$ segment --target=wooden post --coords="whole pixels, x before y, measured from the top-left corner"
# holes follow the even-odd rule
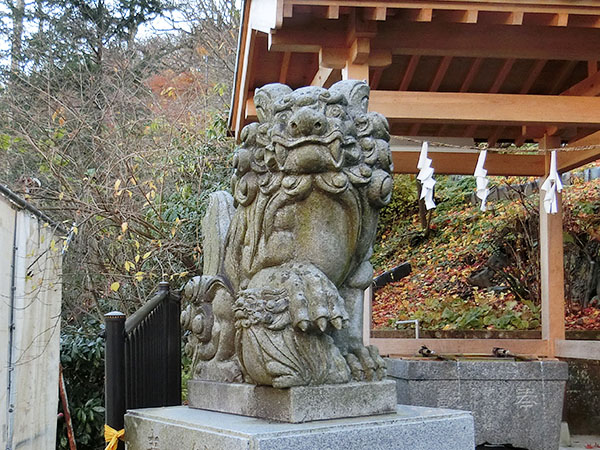
[[[372,322],[372,312],[373,290],[373,286],[371,285],[364,291],[363,314],[363,343],[365,346],[370,345]]]
[[[540,267],[541,289],[541,305],[542,339],[548,340],[548,357],[554,357],[556,353],[555,340],[565,339],[564,315],[564,272],[563,249],[562,202],[562,196],[558,192],[558,212],[554,214],[547,214],[543,206],[544,192],[540,190]],[[542,148],[546,149],[556,147],[560,144],[557,138],[553,138],[545,135],[540,142]],[[549,170],[550,155],[548,154],[546,160],[546,175]]]
[[[363,80],[369,83],[369,66],[366,64],[354,64],[347,60],[346,66],[342,70],[342,79],[345,80],[352,79],[359,80]]]

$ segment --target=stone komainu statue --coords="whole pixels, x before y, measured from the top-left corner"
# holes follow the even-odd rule
[[[244,382],[281,388],[296,386],[344,383],[353,380],[379,380],[385,376],[385,366],[376,349],[362,345],[362,312],[363,290],[370,285],[373,270],[370,262],[379,209],[389,201],[392,187],[388,123],[382,115],[367,111],[369,88],[363,81],[340,81],[330,88],[308,87],[295,90],[281,84],[271,84],[257,90],[254,97],[259,122],[248,125],[242,131],[242,144],[235,156],[231,195],[225,192],[213,193],[203,224],[204,240],[204,276],[192,279],[184,288],[184,298],[190,303],[182,314],[182,326],[190,331],[186,351],[193,360],[194,378],[216,381]]]

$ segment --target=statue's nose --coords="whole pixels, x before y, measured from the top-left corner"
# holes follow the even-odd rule
[[[288,127],[291,135],[297,137],[315,135],[322,135],[325,133],[326,125],[326,117],[321,113],[309,107],[302,107],[292,115]]]

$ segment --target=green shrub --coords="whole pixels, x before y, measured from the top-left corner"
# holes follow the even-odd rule
[[[61,333],[60,356],[73,426],[78,450],[96,450],[103,449],[104,403],[104,340],[98,334],[103,328],[103,324],[96,318],[88,315],[82,324],[64,326]],[[57,432],[57,449],[69,449],[65,419],[59,422]],[[59,404],[59,411],[62,412],[62,405]]]

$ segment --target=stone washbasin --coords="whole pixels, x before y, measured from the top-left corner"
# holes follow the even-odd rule
[[[455,409],[472,411],[475,423],[475,444],[507,444],[530,450],[555,450],[559,449],[560,428],[565,387],[568,374],[567,363],[552,359],[525,361],[501,358],[458,358],[444,360],[425,358],[387,358],[388,377],[397,382],[397,398],[399,404]]]

